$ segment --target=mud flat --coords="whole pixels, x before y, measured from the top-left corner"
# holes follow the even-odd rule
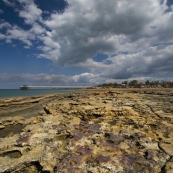
[[[29,173],[65,173],[69,172],[76,173],[140,173],[173,173],[173,89],[109,89],[99,90],[95,89],[87,92],[81,93],[45,96],[0,100],[0,172],[5,173],[20,173],[24,172]]]

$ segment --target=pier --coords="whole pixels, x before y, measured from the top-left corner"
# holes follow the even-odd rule
[[[87,88],[92,86],[30,86],[24,85],[19,87],[21,88],[19,89],[24,90],[39,89],[74,89]]]

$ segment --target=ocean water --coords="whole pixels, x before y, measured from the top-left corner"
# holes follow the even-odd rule
[[[66,93],[70,93],[81,92],[80,90],[76,89],[46,89],[48,90],[44,89],[38,89],[28,90],[12,89],[0,89],[0,98],[8,98],[13,97],[28,96],[35,96],[40,95],[51,94]]]

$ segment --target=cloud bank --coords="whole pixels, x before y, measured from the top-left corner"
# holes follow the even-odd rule
[[[33,0],[17,0],[19,8],[16,8],[17,4],[14,4],[14,1],[7,0],[3,0],[8,6],[15,7],[15,10],[19,17],[23,19],[25,24],[32,27],[28,30],[23,29],[19,26],[13,26],[6,21],[1,21],[1,28],[5,28],[6,32],[0,34],[0,39],[4,39],[10,43],[14,40],[17,39],[24,43],[27,48],[32,48],[37,40],[41,43],[37,48],[43,52],[36,57],[49,59],[59,66],[78,66],[88,69],[87,73],[80,74],[77,76],[73,76],[73,81],[68,76],[66,80],[73,82],[78,81],[89,83],[94,83],[94,81],[99,81],[101,82],[106,79],[126,79],[135,77],[148,76],[152,74],[173,72],[173,6],[167,6],[167,0],[135,0],[131,2],[128,0],[123,0],[119,1],[115,0],[101,0],[97,1],[93,0],[67,0],[68,6],[64,9],[63,13],[56,12],[48,13],[48,17],[44,18],[42,9],[40,9]],[[107,55],[104,59],[97,61],[93,58],[99,53]]]
[[[116,82],[120,83],[124,81],[124,79],[117,79],[116,81],[113,79],[102,76],[98,74],[88,73],[83,73],[79,75],[69,76],[65,75],[49,74],[42,73],[38,74],[32,74],[28,73],[18,74],[10,73],[12,74],[6,73],[2,74],[0,74],[0,79],[1,83],[0,85],[0,89],[5,89],[3,88],[9,89],[20,88],[18,87],[24,85],[33,86],[88,86],[93,86],[98,85],[104,83],[112,83]],[[165,80],[164,76],[159,78],[155,77],[141,77],[129,78],[128,81],[137,80],[144,82],[147,80],[154,81],[163,81]],[[166,79],[170,81],[173,79],[170,77]]]

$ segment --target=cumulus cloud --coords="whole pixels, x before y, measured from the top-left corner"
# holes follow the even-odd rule
[[[34,24],[35,21],[40,21],[41,19],[42,10],[38,8],[37,7],[35,3],[34,4],[33,0],[18,0],[22,5],[23,9],[19,11],[19,16],[25,19],[25,23],[28,24]]]
[[[63,64],[68,64],[80,62],[84,62],[86,60],[95,56],[97,52],[101,52],[106,53],[110,55],[113,54],[118,53],[120,48],[122,44],[127,43],[133,44],[133,42],[142,38],[154,37],[157,33],[154,32],[152,26],[155,25],[163,25],[159,20],[163,21],[165,17],[168,23],[169,16],[163,17],[163,12],[167,9],[165,2],[161,4],[156,0],[150,0],[144,1],[140,0],[136,0],[131,3],[126,0],[119,1],[111,0],[106,1],[102,0],[98,1],[92,1],[94,0],[86,1],[75,0],[73,1],[68,1],[69,6],[63,14],[52,14],[50,19],[44,22],[52,31],[52,38],[59,43],[61,47],[60,51],[61,55],[59,57],[58,63]]]
[[[36,5],[33,0],[19,0],[15,1],[9,0],[3,0],[4,3],[9,6],[14,8],[15,11],[19,13],[19,17],[24,18],[25,23],[28,24],[32,24],[36,21],[39,20],[37,21],[41,20],[41,18],[42,10],[36,7],[38,6]],[[20,5],[20,9],[19,7],[17,3],[17,1]]]
[[[119,54],[108,58],[102,62],[95,62],[91,59],[89,59],[84,63],[79,64],[83,67],[86,67],[95,74],[101,74],[99,75],[105,78],[120,79],[124,79],[133,78],[133,76],[147,76],[151,74],[173,72],[173,64],[172,53],[173,45],[166,46],[166,49],[164,45],[160,45],[160,46],[151,47],[146,50],[129,54]]]
[[[148,50],[144,50],[138,53],[132,54],[126,54],[128,55],[123,54],[119,55],[109,58],[110,61],[112,62],[108,69],[104,75],[106,75],[113,78],[114,79],[118,78],[119,79],[126,78],[130,78],[136,75],[140,76],[145,75],[145,76],[156,73],[173,72],[173,66],[172,53],[173,45],[170,45],[165,48],[161,49],[158,49],[158,47],[150,48]]]
[[[37,7],[33,0],[17,0],[16,3],[18,2],[18,6],[13,2],[9,0],[4,0],[4,1],[7,5],[12,4],[14,4],[15,8],[14,9],[18,14],[18,16],[24,19],[25,24],[31,26],[31,29],[25,30],[20,27],[16,25],[11,26],[8,22],[2,21],[3,22],[0,26],[0,29],[7,27],[6,34],[1,35],[1,39],[6,39],[6,42],[11,43],[12,43],[12,40],[19,40],[25,44],[24,48],[28,48],[32,46],[34,41],[39,41],[41,42],[43,46],[39,46],[38,48],[43,51],[43,54],[38,55],[38,57],[43,57],[54,61],[57,59],[59,50],[59,43],[55,42],[51,37],[51,32],[47,31],[42,18],[42,10]],[[47,52],[46,50],[45,48],[47,48]]]
[[[38,55],[38,57],[49,59],[60,66],[80,66],[88,69],[88,72],[74,76],[70,78],[65,78],[69,81],[79,83],[98,83],[98,81],[133,78],[135,76],[144,76],[156,73],[172,72],[173,66],[173,52],[170,50],[173,50],[173,6],[169,7],[167,5],[167,0],[134,0],[133,3],[128,0],[114,1],[116,0],[101,0],[97,1],[93,0],[66,0],[68,4],[67,8],[61,13],[55,12],[51,14],[47,12],[48,17],[45,19],[42,17],[43,11],[39,9],[33,0],[16,0],[20,3],[21,8],[17,10],[19,17],[24,19],[25,24],[30,25],[32,28],[26,31],[19,27],[15,26],[11,26],[6,23],[3,27],[7,27],[7,31],[6,34],[1,34],[0,39],[5,39],[9,42],[14,39],[18,39],[27,45],[24,47],[28,48],[33,45],[35,40],[39,40],[42,43],[37,48],[44,52]],[[94,57],[99,53],[107,54],[107,58],[95,62]],[[9,0],[3,0],[7,5],[11,4],[15,5]]]
[[[47,35],[43,36],[45,37],[40,36],[39,39],[42,40],[43,44],[44,42],[44,46],[39,46],[38,48],[44,52],[44,54],[40,54],[39,57],[43,57],[51,60],[55,62],[56,61],[57,61],[60,54],[59,50],[60,48],[60,47],[59,43],[52,40],[49,35],[51,33],[47,32]]]
[[[42,26],[37,23],[35,23],[31,26],[33,27],[28,31],[31,33],[35,33],[33,34],[38,35],[46,32],[46,31]]]
[[[11,25],[7,22],[2,22],[0,26],[0,30],[1,29],[5,28],[6,29],[6,33],[4,34],[3,39],[6,39],[6,42],[9,42],[9,39],[11,44],[12,40],[18,40],[22,42],[28,46],[32,46],[34,41],[39,41],[39,37],[41,42],[45,36],[45,40],[46,38],[46,33],[47,31],[37,23],[34,23],[31,28],[32,29],[26,30],[25,30],[20,27],[16,25]],[[57,43],[52,43],[55,44],[59,44]],[[54,45],[50,45],[51,47]]]
[[[29,46],[33,45],[31,44],[33,43],[29,40],[36,38],[35,37],[32,33],[28,32],[17,26],[14,26],[10,29],[8,29],[6,35],[7,33],[6,38],[8,40],[16,39],[21,41]]]

